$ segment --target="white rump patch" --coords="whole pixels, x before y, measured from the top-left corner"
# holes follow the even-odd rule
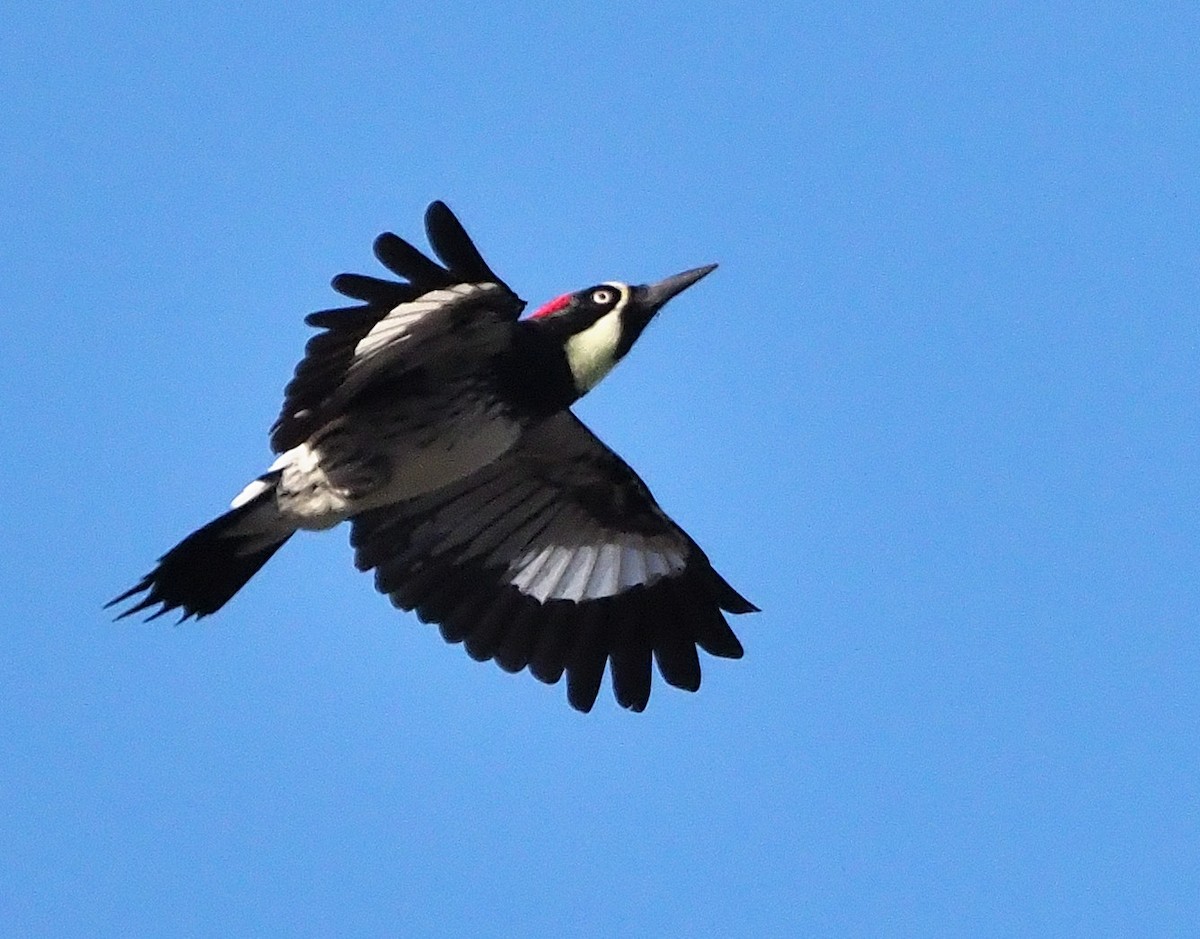
[[[234,509],[238,508],[252,501],[264,492],[268,491],[273,485],[260,479],[256,479],[247,485],[232,501],[230,507]]]
[[[446,308],[467,297],[482,291],[496,289],[495,284],[457,284],[452,287],[430,291],[412,301],[398,305],[379,321],[355,347],[354,355],[356,359],[369,355],[387,345],[403,341],[413,325],[434,311]]]
[[[576,602],[599,599],[623,593],[639,585],[648,586],[662,579],[682,572],[686,565],[684,556],[674,548],[653,546],[642,539],[631,540],[627,542],[576,546],[546,545],[529,552],[509,566],[510,581],[518,590],[542,603],[557,598]]]
[[[303,443],[280,455],[269,468],[270,473],[278,471],[282,474],[277,486],[277,505],[279,513],[294,526],[311,530],[322,530],[332,527],[345,519],[349,512],[350,503],[346,492],[332,485],[322,466],[321,451]]]

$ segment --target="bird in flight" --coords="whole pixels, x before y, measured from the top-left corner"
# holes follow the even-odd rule
[[[472,655],[553,684],[566,674],[568,702],[584,713],[593,707],[608,664],[614,696],[622,707],[642,711],[650,696],[652,661],[667,684],[693,692],[701,682],[698,648],[715,657],[740,658],[744,650],[723,615],[757,610],[718,574],[696,542],[662,511],[641,478],[574,415],[569,407],[609,374],[665,303],[713,271],[711,264],[645,286],[609,281],[558,297],[522,319],[525,302],[492,271],[448,206],[434,201],[424,216],[428,239],[440,264],[390,232],[375,239],[374,254],[400,281],[355,274],[335,276],[332,287],[359,304],[310,314],[305,321],[317,329],[285,390],[282,412],[269,433],[276,460],[234,498],[230,510],[183,539],[142,580],[107,605],[133,602],[118,618],[149,610],[148,620],[178,609],[183,620],[215,613],[299,530],[323,530],[349,520],[357,568],[375,571],[375,587]]]

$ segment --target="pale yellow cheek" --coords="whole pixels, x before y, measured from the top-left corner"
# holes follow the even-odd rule
[[[577,386],[585,392],[592,388],[611,371],[616,362],[614,353],[621,333],[619,312],[615,310],[602,317],[590,327],[570,338],[567,343],[566,350],[568,361]]]

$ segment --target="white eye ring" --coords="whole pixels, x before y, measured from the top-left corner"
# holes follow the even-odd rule
[[[614,298],[614,292],[608,288],[600,288],[592,292],[591,297],[591,301],[596,304],[602,306],[610,304]]]

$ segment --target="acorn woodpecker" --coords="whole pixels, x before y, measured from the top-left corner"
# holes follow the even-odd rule
[[[645,286],[611,281],[558,297],[522,320],[525,303],[492,271],[447,205],[435,201],[425,213],[427,236],[440,265],[390,232],[375,240],[375,255],[401,282],[354,274],[339,274],[331,286],[362,304],[312,313],[305,322],[324,331],[309,339],[269,438],[278,459],[234,498],[231,510],[180,541],[140,582],[107,605],[137,599],[119,618],[157,607],[148,620],[179,608],[182,620],[216,612],[300,529],[321,530],[349,519],[358,569],[375,571],[375,586],[397,606],[439,626],[446,641],[463,644],[470,655],[554,684],[566,673],[569,704],[586,713],[595,702],[607,662],[616,699],[623,707],[642,711],[650,696],[652,659],[668,684],[694,692],[702,680],[696,646],[717,657],[740,658],[744,650],[722,614],[757,610],[716,572],[699,546],[661,510],[643,481],[569,410],[621,360],[663,305],[716,268],[703,266]]]

